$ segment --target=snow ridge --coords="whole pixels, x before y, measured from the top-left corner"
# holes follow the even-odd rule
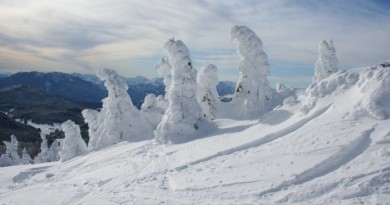
[[[309,169],[296,176],[293,180],[286,181],[279,185],[275,187],[262,192],[257,195],[260,197],[275,192],[279,191],[293,185],[298,185],[330,173],[335,170],[351,161],[364,152],[369,146],[371,142],[370,134],[374,132],[375,126],[361,133],[355,140],[348,144],[340,148],[339,152],[338,152]]]
[[[325,160],[321,162],[312,168],[307,170],[300,174],[296,176],[294,180],[292,180],[291,184],[300,184],[313,179],[327,174],[333,171],[346,164],[358,156],[366,150],[369,146],[371,142],[370,134],[375,130],[375,125],[374,127],[365,131],[358,137],[353,141],[349,144],[342,147],[339,152],[336,153]]]

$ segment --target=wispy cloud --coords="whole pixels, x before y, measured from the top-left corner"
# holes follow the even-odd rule
[[[191,50],[195,62],[199,67],[203,64],[212,63],[217,64],[222,79],[234,79],[238,72],[231,72],[236,63],[234,46],[229,37],[229,29],[236,24],[247,25],[255,31],[263,41],[265,50],[270,58],[271,66],[277,66],[283,61],[283,68],[294,74],[297,65],[313,64],[317,55],[317,43],[324,38],[334,40],[341,66],[346,68],[376,63],[389,58],[390,50],[389,4],[384,1],[348,0],[340,1],[308,1],[304,0],[264,1],[213,1],[199,0],[195,1],[122,0],[118,1],[98,0],[27,0],[23,1],[3,0],[0,4],[0,72],[11,72],[33,69],[78,72],[94,72],[95,68],[108,67],[116,69],[125,76],[144,75],[151,77],[157,74],[148,59],[153,60],[158,56],[163,56],[162,45],[168,38],[175,37],[184,41]],[[273,72],[277,79],[279,72]],[[270,67],[277,71],[279,67]]]

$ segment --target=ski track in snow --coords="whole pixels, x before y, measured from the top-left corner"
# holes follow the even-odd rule
[[[371,133],[375,130],[375,124],[373,127],[367,130],[362,132],[360,136],[350,143],[342,147],[338,152],[311,168],[299,174],[293,179],[289,181],[286,181],[277,186],[259,193],[258,196],[261,197],[265,195],[283,190],[293,185],[299,185],[330,173],[336,170],[354,159],[365,151],[369,146],[372,141],[370,137]]]
[[[264,137],[257,139],[239,146],[230,148],[200,159],[187,163],[184,165],[176,167],[175,170],[179,171],[187,168],[191,165],[195,165],[215,158],[218,157],[231,154],[236,152],[241,151],[255,147],[257,147],[275,140],[284,136],[290,134],[309,122],[315,118],[326,112],[331,105],[328,105],[312,114],[311,116],[301,120],[279,131],[265,135]]]

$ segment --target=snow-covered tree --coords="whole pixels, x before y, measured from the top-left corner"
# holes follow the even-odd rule
[[[18,153],[18,142],[15,136],[16,135],[11,135],[11,140],[10,142],[4,141],[4,143],[6,146],[6,153],[1,156],[0,161],[0,166],[8,166],[17,165],[21,163],[21,161],[20,157]]]
[[[20,155],[18,153],[18,141],[15,135],[11,135],[11,140],[6,152],[10,157],[13,161],[15,165],[20,164]]]
[[[265,102],[271,98],[269,83],[267,77],[270,73],[269,69],[269,65],[266,54],[263,50],[263,44],[259,37],[252,30],[245,26],[240,26],[236,25],[231,29],[230,34],[231,38],[236,42],[237,51],[239,58],[238,68],[240,72],[240,77],[237,83],[234,99],[238,104],[242,106],[242,113],[248,115],[255,115],[260,114],[265,111]]]
[[[84,140],[82,139],[79,126],[74,123],[73,121],[69,120],[63,123],[62,123],[61,127],[65,134],[65,137],[63,141],[63,146],[60,152],[60,158],[61,162],[69,160],[75,157],[88,153],[88,149],[86,144]]]
[[[41,146],[41,151],[34,159],[34,163],[42,163],[49,162],[53,161],[52,154],[49,148],[48,147],[48,143],[46,137],[46,135],[41,133],[41,137],[42,141]]]
[[[82,111],[82,113],[84,120],[88,125],[89,142],[88,145],[89,150],[93,150],[95,148],[93,148],[98,142],[99,138],[99,134],[97,134],[97,131],[100,125],[99,124],[99,111],[90,109],[86,109]]]
[[[172,76],[171,75],[167,75],[166,77],[165,75],[163,82],[165,86],[165,99],[168,99],[169,97],[169,93],[171,92],[169,92],[172,80]]]
[[[217,110],[217,105],[219,101],[219,95],[217,90],[217,86],[219,82],[219,80],[216,71],[217,73],[217,68],[214,64],[210,64],[201,68],[197,76],[197,99],[203,111],[203,114],[206,119],[211,120],[215,119],[216,114]]]
[[[145,98],[144,102],[141,107],[142,114],[145,118],[151,125],[154,128],[152,129],[156,129],[158,124],[161,122],[163,114],[165,113],[165,110],[161,107],[158,106],[157,97],[153,94],[148,94]]]
[[[30,164],[32,162],[32,158],[31,157],[27,152],[26,148],[23,148],[22,152],[21,163],[27,165],[25,164]]]
[[[188,139],[198,129],[202,114],[201,108],[196,99],[196,90],[197,86],[196,79],[196,70],[193,69],[189,51],[183,42],[179,40],[170,39],[164,44],[164,48],[168,55],[168,57],[164,59],[163,65],[170,64],[172,80],[171,80],[168,92],[166,96],[168,101],[168,107],[161,122],[155,131],[155,140],[161,143],[176,143]],[[160,63],[157,67],[161,66]]]
[[[280,83],[276,83],[276,90],[277,92],[281,92],[282,91],[286,89],[284,88],[286,88],[284,84],[279,82]]]
[[[52,154],[52,161],[56,161],[60,160],[60,152],[62,148],[62,145],[63,139],[55,139],[51,146],[50,147],[50,151]]]
[[[0,158],[0,167],[10,166],[14,165],[12,159],[8,156],[10,155],[4,154],[2,154]]]
[[[336,51],[333,43],[330,39],[329,41],[324,40],[320,42],[318,49],[319,55],[314,68],[315,72],[312,81],[313,84],[318,82],[326,78],[332,74],[337,72],[338,70],[337,66],[338,62],[338,60],[336,56]]]
[[[163,95],[159,95],[156,100],[157,102],[157,107],[160,107],[164,112],[165,114],[165,112],[168,107],[168,102],[164,96]]]
[[[124,78],[118,75],[116,71],[108,69],[98,69],[97,76],[104,81],[104,84],[108,91],[108,97],[103,100],[103,107],[100,112],[88,110],[83,112],[86,121],[90,127],[89,133],[90,135],[90,140],[88,146],[89,150],[98,150],[125,140],[130,141],[137,141],[145,139],[152,136],[152,129],[148,122],[141,116],[139,110],[135,108],[127,92],[128,86]]]
[[[157,102],[157,97],[153,94],[148,94],[147,96],[146,94],[143,104],[141,106],[141,110],[147,110],[152,108],[156,106]]]

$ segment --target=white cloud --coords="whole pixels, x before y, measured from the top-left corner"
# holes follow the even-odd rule
[[[188,1],[170,0],[166,1],[150,0],[122,0],[118,1],[98,0],[27,0],[23,1],[3,0],[0,4],[0,42],[1,54],[0,71],[7,69],[20,70],[23,64],[32,65],[31,69],[54,70],[67,70],[83,72],[92,72],[99,67],[109,67],[121,70],[124,75],[152,75],[155,68],[129,69],[129,64],[120,64],[159,55],[163,56],[162,45],[168,38],[175,37],[184,41],[192,52],[194,60],[200,66],[207,63],[215,63],[221,70],[234,68],[237,60],[234,51],[234,43],[230,41],[229,30],[234,24],[244,24],[253,29],[263,41],[266,52],[272,62],[283,61],[293,64],[307,64],[314,63],[317,53],[317,44],[323,39],[333,39],[342,66],[350,67],[376,63],[389,58],[390,48],[390,29],[387,25],[390,20],[388,12],[374,1],[359,0],[326,2],[320,1],[213,1]],[[223,75],[228,78],[226,72],[222,71]],[[29,63],[33,58],[35,63]]]

